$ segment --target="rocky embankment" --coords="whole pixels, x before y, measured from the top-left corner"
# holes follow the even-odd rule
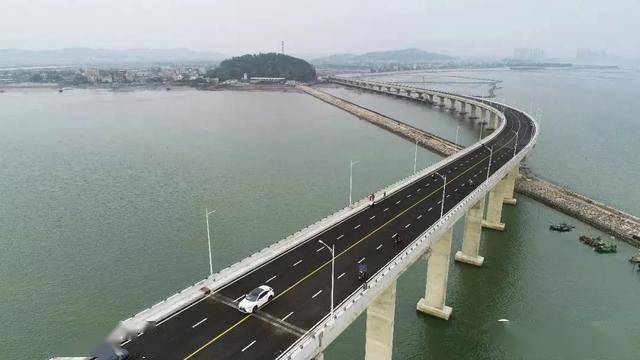
[[[571,216],[618,238],[640,247],[640,218],[614,208],[567,189],[533,176],[521,175],[516,185],[516,191]],[[319,99],[335,106],[373,124],[419,144],[424,147],[441,155],[448,156],[462,148],[447,140],[350,102],[309,86],[298,85],[297,88]]]

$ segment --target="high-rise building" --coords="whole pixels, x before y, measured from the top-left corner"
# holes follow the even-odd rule
[[[539,60],[544,59],[544,50],[537,48],[518,48],[514,50],[513,55],[515,59],[524,60]]]

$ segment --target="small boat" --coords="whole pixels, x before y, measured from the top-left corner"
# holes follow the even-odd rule
[[[568,232],[573,230],[574,228],[575,227],[566,223],[560,223],[558,224],[552,224],[549,226],[549,230],[553,231],[562,232]]]

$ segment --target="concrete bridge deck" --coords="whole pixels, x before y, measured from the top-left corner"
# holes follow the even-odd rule
[[[511,109],[505,109],[506,122],[499,132],[483,146],[473,149],[459,158],[437,168],[439,173],[447,176],[446,191],[443,196],[443,180],[431,171],[394,193],[390,193],[371,207],[366,207],[318,234],[230,281],[214,291],[215,296],[206,295],[123,344],[135,359],[271,359],[279,357],[301,338],[300,331],[307,332],[328,316],[330,304],[330,254],[317,240],[321,240],[336,247],[335,282],[335,303],[340,304],[364,287],[357,277],[358,263],[366,263],[372,275],[386,266],[432,226],[441,219],[440,213],[443,197],[445,214],[455,207],[491,175],[499,170],[532,139],[535,129],[533,122],[521,112]],[[233,307],[249,291],[262,283],[275,288],[276,297],[255,315],[242,314]],[[397,233],[404,240],[397,245],[391,238]],[[518,147],[514,153],[515,131],[519,132]],[[490,153],[488,147],[493,147],[492,164],[488,169]]]
[[[524,156],[532,149],[537,137],[536,122],[525,113],[508,107],[497,107],[458,95],[434,92],[430,94],[464,103],[482,111],[495,131],[481,141],[389,187],[376,192],[376,203],[372,206],[365,200],[356,203],[178,293],[122,322],[111,337],[119,340],[121,346],[129,351],[132,359],[305,359],[314,358],[360,314],[367,309],[367,359],[391,359],[395,281],[400,274],[425,254],[429,254],[425,297],[418,302],[417,309],[427,314],[448,319],[452,309],[445,305],[447,276],[451,243],[451,226],[468,211],[463,247],[455,259],[477,265],[482,264],[477,248],[481,227],[503,229],[500,216],[503,203],[512,191],[514,182],[513,171]],[[235,307],[247,292],[264,283],[274,288],[276,296],[255,314],[242,314]],[[331,256],[318,240],[335,246],[335,312],[330,317],[331,271]],[[365,283],[357,279],[358,264],[367,263],[370,276]],[[489,193],[486,219],[476,211]],[[392,239],[397,235],[401,240],[398,244]],[[417,134],[416,129],[403,129]]]

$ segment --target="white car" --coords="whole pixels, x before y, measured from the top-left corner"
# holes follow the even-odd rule
[[[251,293],[246,294],[242,301],[239,303],[238,308],[241,312],[246,313],[251,313],[265,304],[274,297],[274,290],[270,287],[265,285],[261,285],[250,292]]]

